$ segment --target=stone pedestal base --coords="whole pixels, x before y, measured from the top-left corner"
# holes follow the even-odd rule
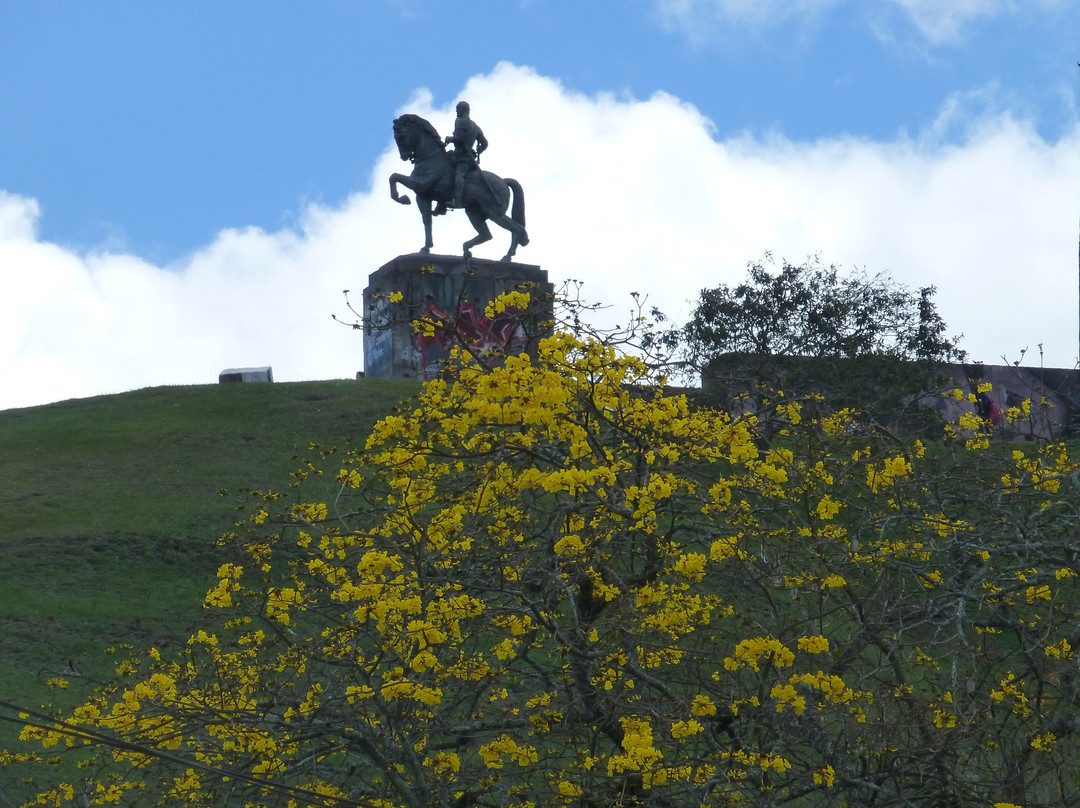
[[[520,318],[488,318],[485,314],[486,305],[499,295],[514,290],[529,291],[533,301],[550,301],[553,291],[546,272],[533,265],[451,256],[412,254],[397,257],[370,275],[368,286],[364,291],[364,372],[366,377],[428,379],[436,376],[455,339],[464,336],[472,348],[482,350],[496,345],[527,349],[526,341],[537,336],[537,329],[521,329]],[[457,322],[456,333],[417,334],[413,322],[427,319]],[[549,303],[543,307],[547,321],[551,320],[551,309]]]

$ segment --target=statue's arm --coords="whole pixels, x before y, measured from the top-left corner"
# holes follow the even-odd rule
[[[477,142],[476,151],[478,155],[488,148],[488,142],[479,126],[476,126],[476,138]]]
[[[444,142],[448,144],[453,143],[456,147],[467,140],[468,136],[468,130],[467,125],[463,125],[463,123],[460,119],[455,122],[455,126],[452,135],[447,135]]]

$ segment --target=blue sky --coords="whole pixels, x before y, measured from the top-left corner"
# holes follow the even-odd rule
[[[150,336],[143,360],[108,342],[154,331],[153,317],[130,322],[134,308],[160,305],[162,283],[193,309],[159,312],[164,320],[207,322],[198,301],[223,296],[243,301],[266,267],[266,287],[295,302],[290,286],[313,279],[294,259],[301,253],[321,256],[318,289],[360,288],[367,272],[417,245],[416,216],[386,202],[386,174],[398,169],[389,124],[404,109],[426,113],[445,130],[458,97],[467,97],[493,145],[490,168],[522,179],[540,224],[540,247],[520,260],[541,262],[555,279],[583,274],[570,255],[592,255],[588,241],[647,239],[655,222],[655,243],[635,245],[654,265],[628,274],[646,287],[663,257],[685,264],[676,247],[715,226],[713,264],[685,276],[681,297],[643,287],[679,314],[702,285],[739,279],[745,263],[768,249],[794,260],[820,251],[826,261],[890,272],[909,285],[939,285],[941,311],[977,357],[992,362],[1039,342],[1052,347],[1050,364],[1070,366],[1076,362],[1077,88],[1080,81],[1080,3],[1066,0],[466,0],[356,0],[352,2],[85,2],[0,3],[0,263],[0,273],[24,275],[38,261],[55,261],[70,293],[56,298],[56,287],[29,284],[0,332],[0,373],[28,383],[42,367],[65,368],[71,384],[37,382],[39,397],[0,396],[0,407],[161,383],[215,379],[218,365],[279,364],[278,379],[353,375],[360,347],[336,334],[294,350],[324,357],[303,367],[279,344],[265,358],[231,331],[207,339],[201,365],[190,364],[192,338],[176,332]],[[632,208],[599,215],[580,233],[554,215],[567,199],[597,195],[604,162],[617,153],[622,161],[604,179],[642,192]],[[54,312],[88,328],[96,353],[82,355],[39,331],[49,295]],[[598,256],[590,261],[601,298],[619,293]],[[296,317],[326,319],[341,303],[328,298]],[[318,227],[355,234],[331,248]],[[1050,275],[1036,279],[1017,263],[1024,254]],[[246,330],[256,346],[273,342],[254,326]],[[1028,299],[1017,290],[1018,277],[1038,286]],[[1007,231],[1008,244],[978,244]],[[1064,307],[1039,312],[1047,296]],[[1022,325],[1007,307],[1025,309]],[[97,372],[71,370],[93,362]]]

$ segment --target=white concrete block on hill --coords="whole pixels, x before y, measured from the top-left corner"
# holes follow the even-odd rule
[[[234,382],[273,382],[272,367],[268,366],[262,367],[240,368],[233,368],[222,370],[219,375],[219,383]]]

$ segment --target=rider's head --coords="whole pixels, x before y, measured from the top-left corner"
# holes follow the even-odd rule
[[[468,117],[470,112],[470,107],[468,103],[464,101],[457,103],[456,110],[459,117]]]

